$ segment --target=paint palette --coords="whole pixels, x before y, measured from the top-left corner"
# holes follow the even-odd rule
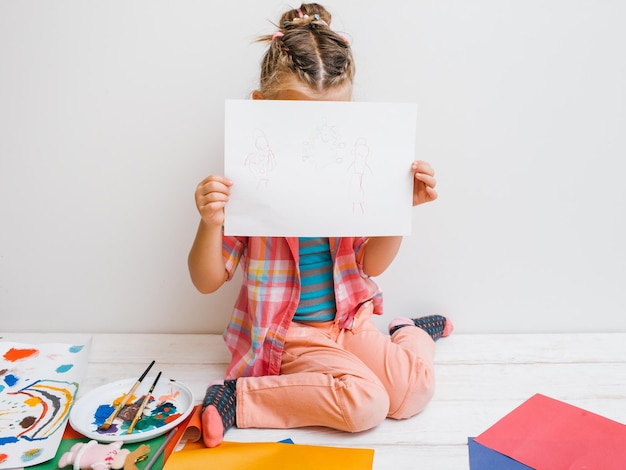
[[[116,406],[138,379],[130,378],[110,383],[93,390],[78,400],[71,410],[69,420],[72,427],[77,431],[87,437],[102,442],[112,442],[121,441],[126,443],[137,442],[147,440],[165,433],[179,424],[192,412],[194,405],[192,392],[184,384],[171,380],[167,381],[162,379],[157,385],[152,393],[152,398],[146,406],[141,417],[130,434],[126,433],[138,408],[155,377],[146,377],[107,430],[101,430],[100,426],[104,423]]]

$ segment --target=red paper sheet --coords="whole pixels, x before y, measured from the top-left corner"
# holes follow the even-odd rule
[[[626,426],[601,416],[545,396],[538,394],[532,397],[477,437],[475,441],[538,470],[626,470]]]

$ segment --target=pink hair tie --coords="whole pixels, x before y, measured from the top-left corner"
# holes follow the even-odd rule
[[[345,35],[341,34],[339,34],[339,36],[348,46],[350,45],[350,41],[349,40]]]
[[[298,14],[300,19],[303,19],[304,17],[304,15],[301,9],[299,8],[298,7],[297,12]]]
[[[283,37],[284,35],[285,34],[280,31],[278,31],[274,33],[272,37],[272,40],[275,40],[280,37]]]

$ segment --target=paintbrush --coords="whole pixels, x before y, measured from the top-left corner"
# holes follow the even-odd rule
[[[163,452],[164,453],[165,449],[169,443],[176,434],[179,428],[175,427],[169,433],[164,441],[161,445],[156,451],[152,457],[145,466],[143,470],[147,470],[151,469]]]
[[[112,413],[107,419],[98,429],[100,431],[106,431],[111,425],[118,414],[132,396],[137,388],[155,363],[154,359],[145,370],[129,391],[124,396],[120,402]]]
[[[145,396],[137,412],[126,433],[127,434],[131,434],[136,424],[141,418],[145,407],[149,401],[151,397],[153,391],[155,387],[161,376],[161,372],[159,372],[151,386],[148,392]]]

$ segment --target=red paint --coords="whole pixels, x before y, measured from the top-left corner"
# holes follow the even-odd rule
[[[7,454],[0,454],[0,463],[1,463],[7,460],[8,456]]]
[[[33,429],[45,418],[49,411],[49,407],[48,403],[36,396],[35,396],[27,391],[22,391],[18,393],[27,395],[31,397],[30,399],[38,401],[43,408],[42,412],[38,419],[29,427],[25,429],[20,433],[19,433],[17,437],[21,437],[26,434]]]
[[[175,413],[165,418],[165,423],[169,423],[175,420],[182,415],[179,413]]]
[[[8,361],[14,362],[38,355],[39,351],[38,349],[20,349],[12,348],[5,353],[3,357]]]

